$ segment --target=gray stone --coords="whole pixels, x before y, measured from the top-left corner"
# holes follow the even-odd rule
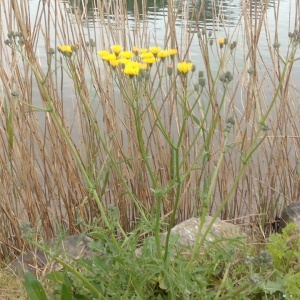
[[[300,224],[300,202],[297,202],[287,206],[282,212],[280,221],[279,226],[279,230],[281,231],[288,223],[292,223],[292,222]]]
[[[62,258],[66,258],[69,257],[77,259],[78,258],[87,258],[91,257],[94,253],[89,249],[88,244],[94,240],[86,236],[78,235],[72,235],[62,239],[55,239],[49,242],[47,246],[53,254],[53,255],[57,255]],[[51,261],[42,250],[36,250],[28,253],[24,253],[18,256],[7,268],[12,271],[19,276],[23,275],[25,270],[28,270],[34,274],[36,274],[41,271],[46,271],[46,268],[49,267],[48,269],[59,268],[59,264],[51,264]]]
[[[175,226],[171,230],[171,235],[179,235],[179,239],[177,241],[178,244],[192,248],[195,244],[196,238],[199,230],[200,222],[200,218],[191,218],[182,222]],[[213,241],[217,239],[222,239],[226,240],[231,238],[244,237],[244,235],[241,230],[239,226],[228,222],[223,221],[219,218],[217,218],[212,225],[207,236],[206,237],[206,241]],[[212,221],[213,217],[209,216],[206,216],[201,229],[201,233],[204,234]],[[136,256],[139,257],[142,255],[142,248],[138,248],[135,252]],[[161,241],[164,245],[167,233],[162,233]]]
[[[196,237],[198,233],[200,224],[200,218],[191,218],[187,220],[180,223],[171,229],[171,234],[179,234],[179,238],[178,243],[185,246],[193,247],[195,244]],[[213,241],[216,239],[221,239],[240,237],[243,235],[238,225],[236,225],[223,221],[219,218],[217,218],[212,225],[206,238],[207,241]],[[213,217],[207,215],[201,229],[201,233],[205,233],[213,218]],[[167,234],[165,233],[162,235],[164,236]]]

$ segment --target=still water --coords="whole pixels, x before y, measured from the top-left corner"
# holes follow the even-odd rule
[[[213,30],[217,36],[222,37],[226,36],[233,40],[238,40],[241,48],[244,42],[243,31],[245,25],[241,14],[245,6],[241,0],[225,0],[215,1],[207,0],[186,1],[172,0],[174,5],[176,13],[176,34],[182,42],[180,47],[184,48],[187,32],[194,35],[189,51],[190,59],[197,64],[200,64],[202,60],[199,50],[199,46],[197,34],[197,28],[209,30]],[[259,21],[260,13],[268,1],[267,13],[263,21],[266,26],[262,27],[270,32],[262,32],[259,36],[258,44],[262,61],[268,64],[268,58],[270,54],[268,43],[268,39],[277,40],[281,43],[281,48],[283,53],[287,52],[288,42],[288,32],[294,31],[296,22],[295,17],[295,10],[296,0],[273,0],[260,2],[249,0],[248,11],[252,18],[257,18],[257,24]],[[168,25],[168,1],[160,0],[142,1],[127,0],[126,6],[127,15],[123,17],[126,22],[126,30],[131,31],[133,35],[138,31],[142,31],[144,40],[140,41],[151,45],[149,46],[157,45],[164,47],[166,43],[165,36]],[[75,20],[80,14],[82,22],[82,29],[88,40],[90,36],[96,36],[100,26],[106,25],[121,31],[119,27],[120,21],[115,15],[108,15],[109,8],[102,14],[106,22],[101,24],[97,21],[103,8],[95,7],[94,1],[84,0],[69,0],[62,1],[70,15],[70,19],[75,19],[73,24],[75,27]],[[38,0],[29,0],[31,18],[34,20],[38,8],[42,1]],[[200,8],[203,4],[206,12],[201,14],[199,22],[195,21],[192,12],[192,7]],[[41,37],[40,49],[42,58],[45,52],[45,46]],[[53,40],[49,43],[53,45],[58,42]],[[69,42],[76,42],[70,38]],[[108,3],[114,3],[113,0]],[[239,59],[239,55],[235,58]],[[101,48],[101,45],[96,45]]]

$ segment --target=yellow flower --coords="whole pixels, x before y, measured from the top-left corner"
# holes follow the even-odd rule
[[[150,65],[150,66],[157,61],[157,58],[153,57],[148,57],[150,58],[144,58],[143,61],[145,63]]]
[[[142,48],[140,49],[139,50],[140,53],[145,53],[149,51],[147,48]]]
[[[221,44],[223,46],[225,42],[225,38],[218,38],[218,43],[221,47]]]
[[[110,54],[110,52],[106,50],[101,50],[103,51],[98,51],[97,53],[103,60],[103,56],[104,57]]]
[[[58,46],[58,50],[62,53],[70,53],[74,52],[72,50],[72,46],[68,45],[60,45],[62,46]]]
[[[177,49],[169,49],[168,51],[170,56],[174,56],[178,53]]]
[[[191,62],[180,62],[182,63],[178,63],[177,68],[180,73],[185,75],[186,74],[192,69],[193,65]]]
[[[145,53],[141,53],[140,56],[142,59],[150,58],[154,56],[153,55],[151,52],[143,52]]]
[[[146,70],[148,66],[146,63],[139,63],[139,66],[140,70]]]
[[[150,47],[149,50],[155,57],[158,53],[159,52],[161,51],[161,48],[156,46],[154,47]]]
[[[157,53],[158,58],[159,57],[163,60],[170,55],[169,51],[168,50],[164,50]]]
[[[113,59],[109,60],[110,67],[111,65],[113,68],[117,67],[120,63],[121,62],[117,59]]]
[[[134,46],[133,45],[132,52],[136,55],[138,55],[140,49],[138,47]]]
[[[115,54],[117,57],[123,49],[123,47],[119,45],[113,45],[112,47],[111,45],[111,49]]]
[[[130,51],[124,51],[120,53],[120,57],[121,56],[126,59],[129,59],[133,57],[135,55]]]
[[[101,58],[106,61],[115,60],[117,59],[117,57],[114,53],[110,53],[106,55]]]
[[[125,58],[121,58],[119,59],[118,59],[120,64],[124,64],[124,65],[133,61],[130,60]]]
[[[131,62],[126,64],[124,69],[123,71],[125,74],[131,76],[129,77],[137,76],[139,74],[140,66],[139,68],[139,63],[135,62]]]

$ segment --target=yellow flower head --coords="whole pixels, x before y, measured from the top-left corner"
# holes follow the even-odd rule
[[[130,51],[124,51],[120,53],[120,56],[126,59],[130,59],[135,55]]]
[[[132,62],[131,60],[123,58],[119,58],[121,59],[117,59],[119,60],[119,64],[126,66],[125,65]]]
[[[138,47],[134,46],[133,45],[132,52],[136,55],[138,55],[140,49]]]
[[[178,63],[177,68],[180,73],[185,75],[186,74],[191,71],[191,70],[193,66],[194,65],[190,62],[180,62],[182,63]]]
[[[143,52],[145,53],[141,53],[140,56],[142,59],[150,58],[154,56],[153,55],[151,52]]]
[[[149,50],[146,48],[140,48],[139,51],[141,53],[147,53]]]
[[[102,59],[108,55],[110,54],[110,52],[106,50],[101,50],[103,51],[98,51],[97,53]]]
[[[161,48],[156,46],[154,47],[150,47],[149,50],[155,57],[158,53],[159,52],[161,51]]]
[[[221,47],[222,44],[222,47],[225,43],[225,38],[218,38],[218,43]]]
[[[168,51],[170,56],[174,56],[178,53],[177,49],[169,49]]]
[[[131,77],[139,75],[140,67],[139,68],[139,63],[135,62],[130,62],[126,64],[124,69],[123,71],[125,74],[130,76]]]
[[[165,50],[158,52],[157,55],[159,58],[164,59],[170,55],[170,54],[168,50]]]
[[[139,63],[139,66],[140,70],[146,70],[148,67],[149,66],[145,63]]]
[[[108,54],[103,56],[102,59],[106,61],[115,60],[117,59],[117,57],[114,53],[110,53]]]
[[[68,45],[60,45],[62,46],[58,46],[58,50],[62,53],[64,54],[65,53],[70,53],[71,55],[72,51],[73,53],[72,46]]]
[[[109,62],[110,66],[114,68],[118,66],[120,63],[121,62],[117,59],[113,59],[109,60]]]
[[[113,45],[112,47],[111,45],[111,49],[115,54],[117,57],[123,49],[123,47],[119,45]]]
[[[148,57],[150,58],[144,58],[143,61],[145,63],[151,66],[151,65],[157,61],[157,58],[153,57]]]

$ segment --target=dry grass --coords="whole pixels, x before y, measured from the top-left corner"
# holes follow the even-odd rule
[[[0,295],[1,299],[6,300],[12,300],[16,299],[23,300],[28,299],[25,295],[25,290],[22,283],[22,280],[13,275],[6,272],[7,271],[0,270]]]
[[[74,148],[105,209],[112,206],[118,207],[122,228],[128,232],[141,217],[136,204],[138,200],[148,213],[157,201],[152,191],[153,183],[140,150],[133,113],[126,99],[114,83],[111,71],[96,55],[96,50],[109,49],[111,44],[120,44],[130,50],[132,46],[147,47],[156,43],[156,35],[146,30],[153,25],[146,17],[146,6],[139,6],[136,0],[133,8],[134,24],[128,22],[126,0],[91,2],[97,9],[92,17],[95,29],[89,27],[87,7],[76,8],[54,1],[40,1],[36,17],[29,17],[29,4],[13,0],[1,4],[1,63],[0,71],[1,91],[0,139],[3,146],[0,151],[0,228],[1,258],[8,256],[12,248],[16,253],[25,247],[21,234],[21,225],[28,221],[46,240],[55,235],[59,226],[71,234],[84,230],[77,221],[81,218],[84,222],[101,224],[99,208],[74,155]],[[225,123],[228,117],[234,117],[236,124],[229,138],[231,149],[224,154],[212,193],[212,202],[208,210],[214,214],[226,196],[243,165],[241,156],[249,151],[256,139],[262,142],[248,163],[222,214],[222,218],[239,220],[253,225],[258,224],[265,228],[279,214],[283,204],[292,202],[299,198],[299,174],[298,170],[299,144],[299,87],[292,82],[293,63],[282,73],[283,65],[272,47],[278,36],[270,32],[266,14],[269,1],[262,7],[243,4],[242,13],[234,34],[228,34],[229,43],[238,38],[238,48],[244,64],[237,63],[229,48],[209,47],[208,31],[198,39],[206,78],[206,86],[202,95],[193,94],[192,100],[196,101],[195,117],[203,118],[206,105],[208,114],[202,124],[208,132],[200,132],[194,117],[188,119],[179,150],[184,158],[182,171],[190,170],[181,187],[177,222],[197,214],[203,205],[203,196],[220,155],[224,139]],[[173,150],[157,125],[157,112],[149,107],[142,119],[142,134],[150,158],[149,163],[154,171],[158,188],[164,188],[174,179]],[[167,25],[163,48],[178,48],[180,60],[190,59],[189,52],[192,41],[201,30],[197,21],[204,10],[203,6],[194,10],[182,4],[181,9],[175,8],[170,0],[165,20]],[[147,91],[154,96],[166,132],[176,139],[184,121],[177,91],[181,84],[177,77],[177,89],[167,79],[163,87],[157,88],[160,72],[153,72]],[[43,79],[50,67],[45,85],[17,52],[3,44],[7,33],[12,31],[22,32],[25,42],[23,50],[31,65]],[[76,67],[66,64],[66,60],[58,55],[56,61],[47,54],[47,49],[58,45],[80,43],[80,49],[76,56]],[[230,69],[235,79],[227,91],[223,108],[219,112],[220,96],[224,88],[211,67],[213,61],[221,63],[218,74]],[[162,198],[161,216],[171,214],[178,191],[174,185]],[[258,44],[261,35],[269,34],[268,43],[272,65],[263,61]],[[269,133],[256,135],[260,129],[260,122],[272,103],[276,103],[265,121],[270,127]],[[64,130],[58,127],[49,109],[50,99]],[[295,11],[295,28],[299,28],[299,3]],[[69,78],[63,68],[73,68],[73,80]],[[141,108],[149,105],[149,97],[144,94]],[[185,24],[177,34],[175,24],[178,20]],[[87,46],[85,41],[95,40],[96,47]],[[251,65],[255,70],[251,77],[247,71]],[[217,120],[216,129],[211,131],[213,120]],[[219,36],[214,26],[213,39]],[[66,135],[72,142],[71,147],[66,140]],[[211,143],[203,142],[210,136]],[[190,17],[196,22],[186,22]],[[105,18],[110,13],[114,18]],[[31,104],[42,109],[37,110]]]

